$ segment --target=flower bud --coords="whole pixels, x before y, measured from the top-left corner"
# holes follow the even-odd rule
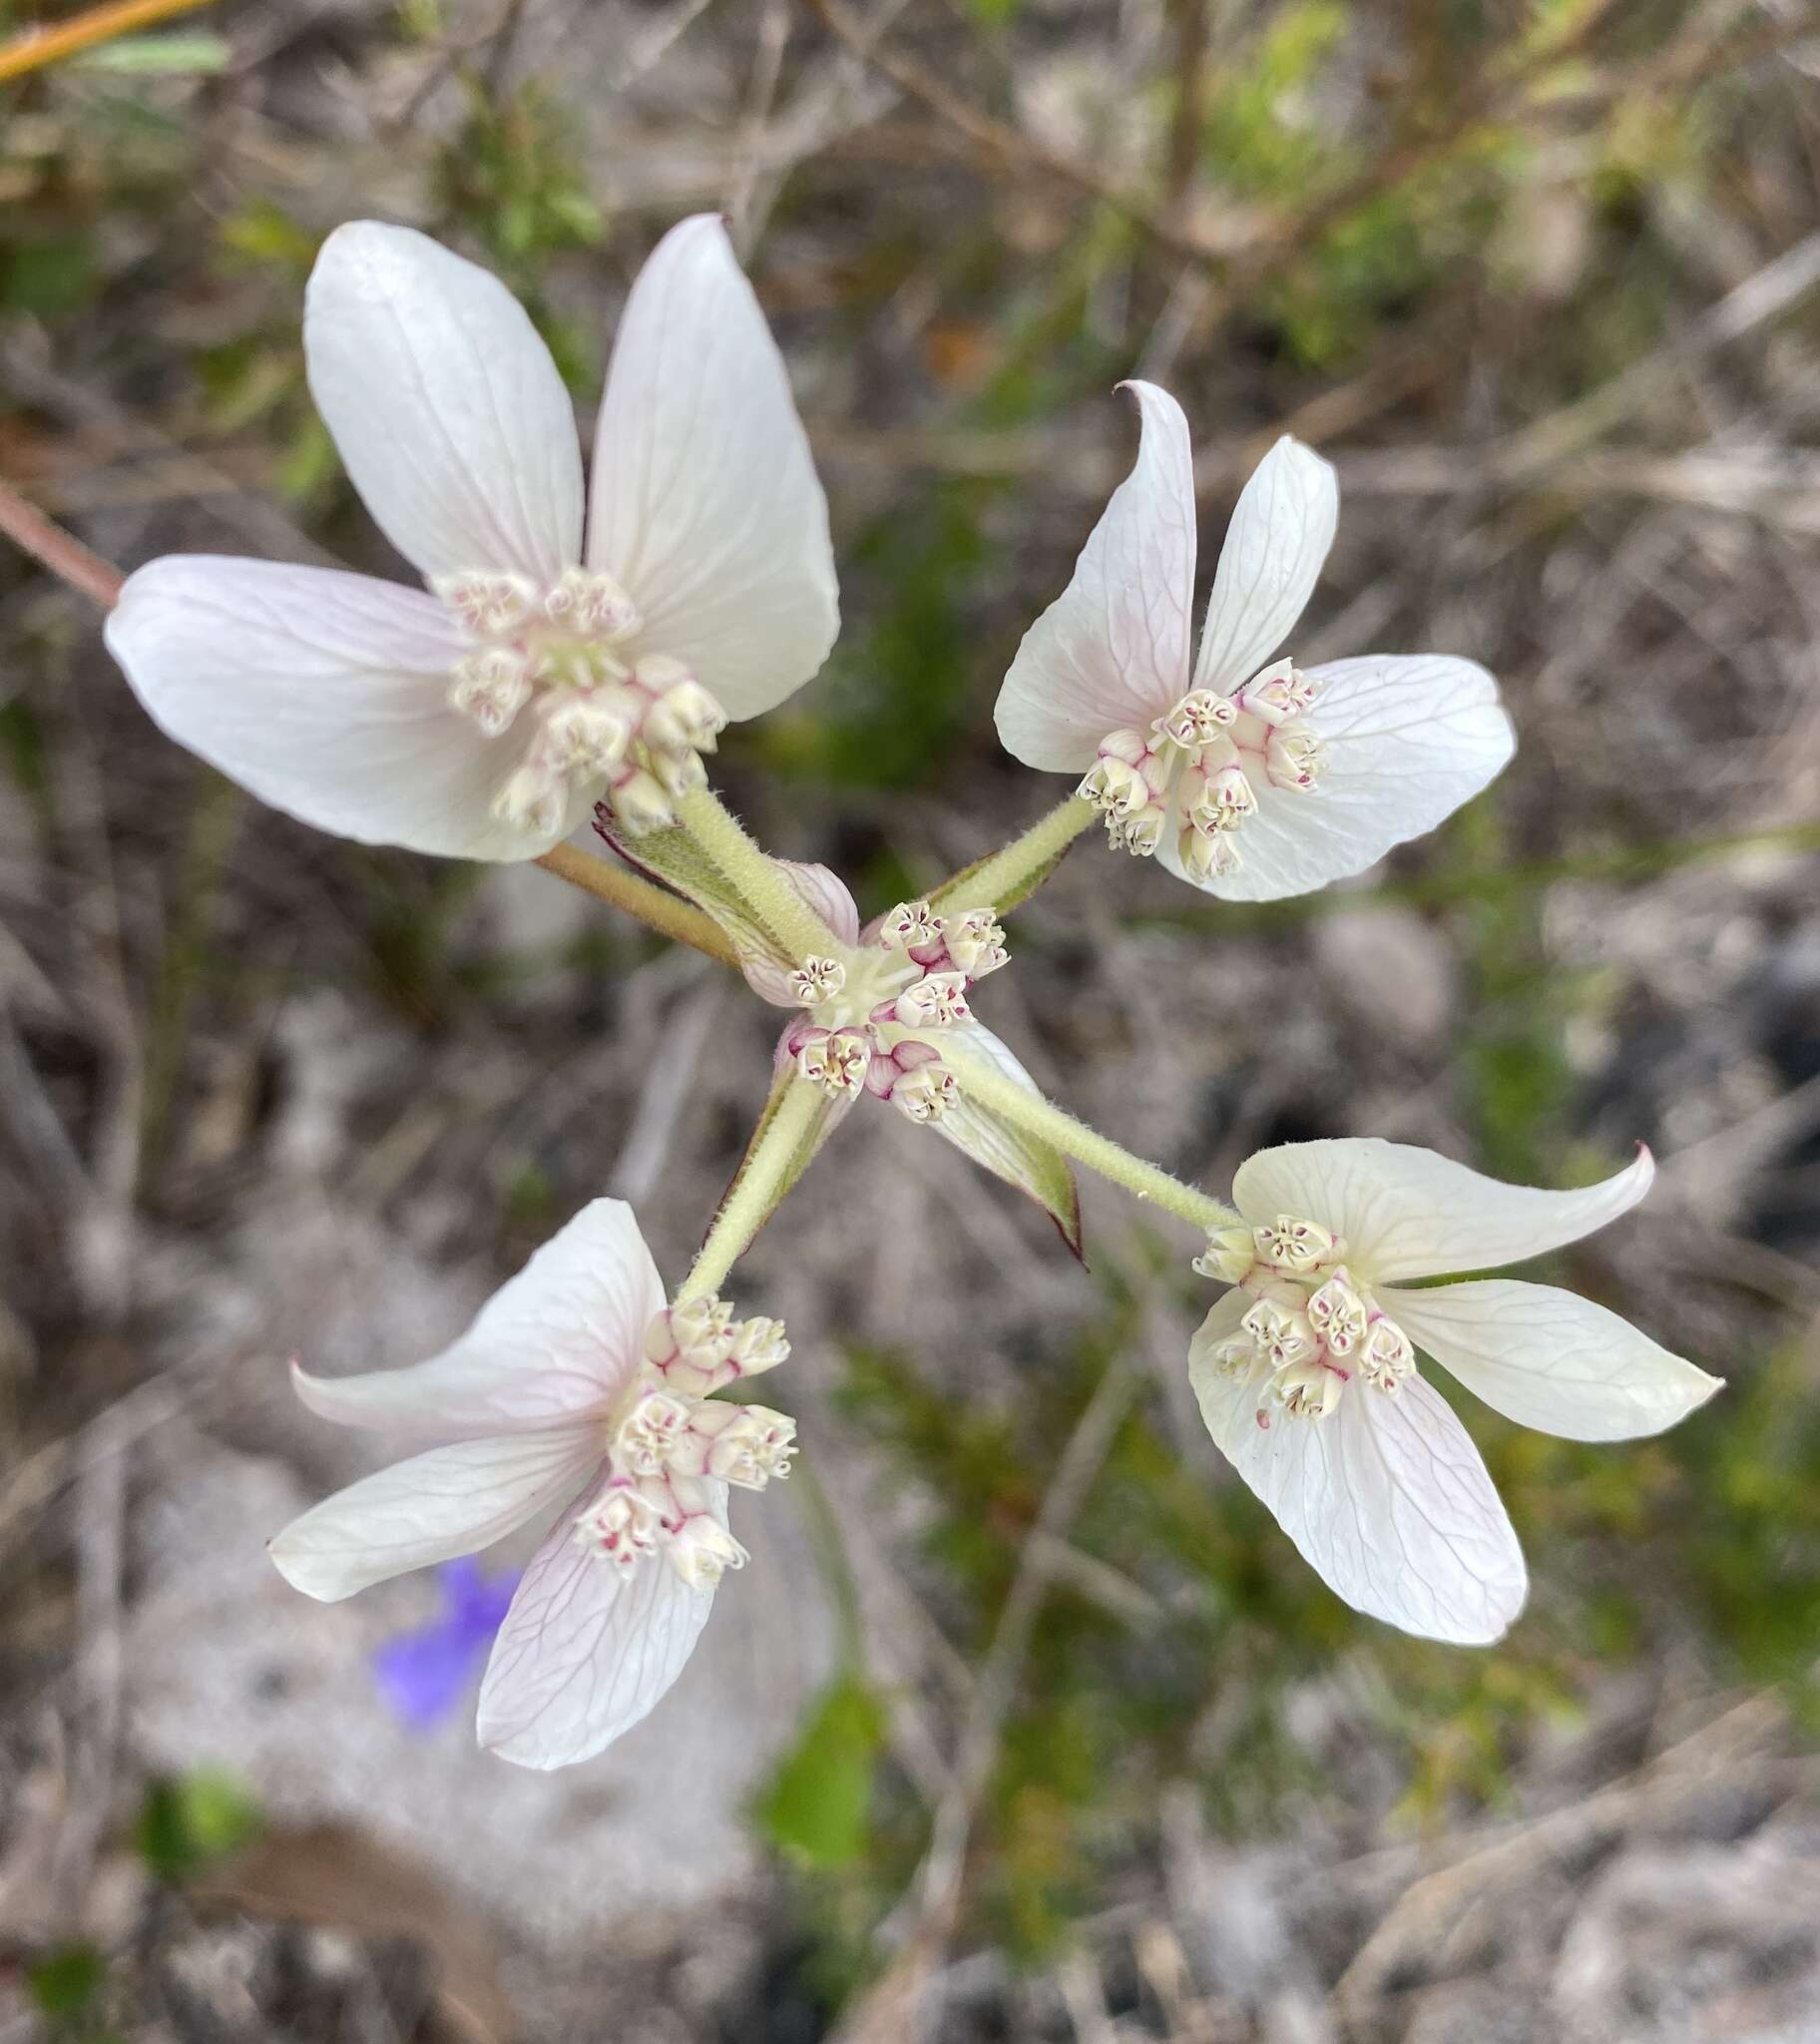
[[[727,1569],[741,1569],[749,1558],[746,1551],[710,1513],[703,1511],[688,1516],[664,1547],[664,1556],[683,1582],[696,1589],[712,1589]]]
[[[1315,786],[1325,769],[1326,758],[1322,743],[1312,728],[1304,724],[1285,724],[1271,730],[1265,753],[1266,774],[1272,785],[1281,788],[1305,791]]]
[[[1290,660],[1282,660],[1265,669],[1238,691],[1236,701],[1238,708],[1270,725],[1279,726],[1305,715],[1318,695],[1318,686],[1293,666]]]
[[[641,734],[654,748],[710,753],[728,720],[716,700],[682,664],[657,656],[640,662],[634,674],[635,683],[647,689],[666,683],[645,716]],[[665,680],[674,669],[675,679]]]
[[[609,799],[617,818],[629,834],[636,836],[652,830],[668,827],[675,823],[675,811],[663,786],[651,771],[636,767],[611,787]]]
[[[1192,1267],[1199,1274],[1227,1284],[1240,1285],[1250,1273],[1256,1260],[1252,1230],[1242,1222],[1207,1230],[1207,1249],[1193,1260]]]

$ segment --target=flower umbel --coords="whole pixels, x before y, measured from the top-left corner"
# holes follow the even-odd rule
[[[159,559],[130,577],[108,625],[108,643],[152,717],[170,734],[266,801],[339,835],[491,861],[535,857],[569,834],[603,795],[629,836],[672,822],[677,800],[706,780],[701,761],[725,725],[774,707],[816,673],[836,635],[837,603],[825,504],[779,354],[717,217],[697,216],[666,235],[634,284],[618,331],[601,408],[585,532],[581,458],[569,392],[527,315],[495,277],[413,231],[367,222],[340,227],[325,243],[307,287],[304,345],[311,390],[354,484],[388,537],[425,577],[428,593],[341,572],[203,556]]]
[[[1363,1138],[1283,1146],[1252,1157],[1235,1176],[1234,1199],[1243,1223],[1214,1231],[1194,1269],[1234,1288],[1210,1310],[1190,1347],[1190,1375],[1212,1437],[1331,1588],[1354,1607],[1420,1635],[1466,1644],[1489,1644],[1515,1620],[1528,1589],[1516,1536],[1470,1436],[1418,1369],[1418,1346],[1494,1408],[1520,1423],[1578,1440],[1619,1440],[1663,1431],[1710,1397],[1719,1383],[1604,1308],[1555,1287],[1496,1278],[1411,1289],[1411,1280],[1526,1260],[1581,1238],[1630,1210],[1648,1190],[1654,1167],[1645,1150],[1627,1170],[1585,1192],[1556,1193],[1506,1186],[1423,1150]]]
[[[1242,491],[1220,557],[1197,655],[1190,665],[1190,614],[1195,568],[1195,493],[1187,424],[1176,401],[1154,384],[1132,382],[1142,425],[1138,459],[1089,539],[1068,589],[1029,631],[1003,685],[995,716],[1005,748],[1030,766],[1084,775],[1078,792],[1101,812],[1113,845],[1158,861],[1202,890],[1230,898],[1265,899],[1303,892],[1364,869],[1395,844],[1431,828],[1485,785],[1511,758],[1513,739],[1491,676],[1469,662],[1437,657],[1351,659],[1304,670],[1287,658],[1264,665],[1290,632],[1310,596],[1334,534],[1338,496],[1331,466],[1290,437],[1279,440]]]
[[[727,1486],[757,1489],[789,1473],[794,1422],[766,1406],[738,1404],[713,1395],[786,1359],[789,1346],[776,1320],[738,1320],[718,1298],[670,1304],[628,1207],[601,1199],[582,1211],[495,1295],[452,1348],[415,1368],[335,1380],[292,1371],[302,1400],[327,1419],[389,1431],[427,1448],[315,1506],[272,1540],[271,1558],[294,1588],[333,1601],[401,1572],[476,1552],[555,1509],[557,1522],[528,1566],[499,1628],[479,1701],[481,1744],[522,1765],[548,1769],[591,1757],[650,1712],[676,1679],[699,1635],[720,1576],[748,1559],[726,1525]]]

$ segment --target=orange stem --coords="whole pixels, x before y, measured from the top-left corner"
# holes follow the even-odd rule
[[[65,23],[29,28],[0,45],[0,82],[18,77],[125,34],[153,25],[174,16],[212,4],[214,0],[113,0]]]

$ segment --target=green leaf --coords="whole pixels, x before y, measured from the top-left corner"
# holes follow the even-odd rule
[[[27,1987],[34,2005],[44,2016],[66,2018],[81,2015],[95,2000],[105,1981],[106,1963],[101,1953],[88,1943],[74,1943],[60,1948],[29,1964],[26,1970]]]
[[[834,1680],[811,1708],[796,1746],[783,1760],[753,1809],[762,1834],[775,1846],[804,1865],[826,1870],[850,1866],[866,1848],[876,1762],[884,1740],[885,1720],[879,1700],[859,1676],[849,1673]]]
[[[222,1858],[238,1849],[258,1833],[262,1819],[257,1803],[236,1779],[220,1770],[204,1769],[182,1777],[155,1783],[148,1792],[136,1830],[135,1842],[142,1858],[155,1873],[168,1880],[180,1880],[212,1860]]]
[[[141,76],[158,75],[215,75],[225,70],[231,55],[230,47],[224,37],[206,32],[125,38],[103,45],[74,60],[72,68],[89,71]]]

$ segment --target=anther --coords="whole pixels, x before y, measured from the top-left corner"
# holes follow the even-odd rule
[[[521,574],[486,571],[464,571],[432,578],[431,591],[447,606],[461,625],[479,637],[498,637],[517,631],[531,616],[537,600],[537,586]]]
[[[846,970],[838,959],[809,955],[790,975],[790,985],[793,994],[804,1008],[814,1007],[837,996],[846,986]]]
[[[487,737],[496,737],[506,730],[532,693],[529,662],[524,655],[510,648],[488,648],[464,658],[455,666],[449,700],[453,708],[476,724]]]
[[[1184,697],[1165,717],[1157,720],[1152,728],[1155,733],[1187,751],[1193,752],[1210,743],[1235,721],[1237,712],[1234,704],[1228,699],[1204,690],[1197,690]]]

